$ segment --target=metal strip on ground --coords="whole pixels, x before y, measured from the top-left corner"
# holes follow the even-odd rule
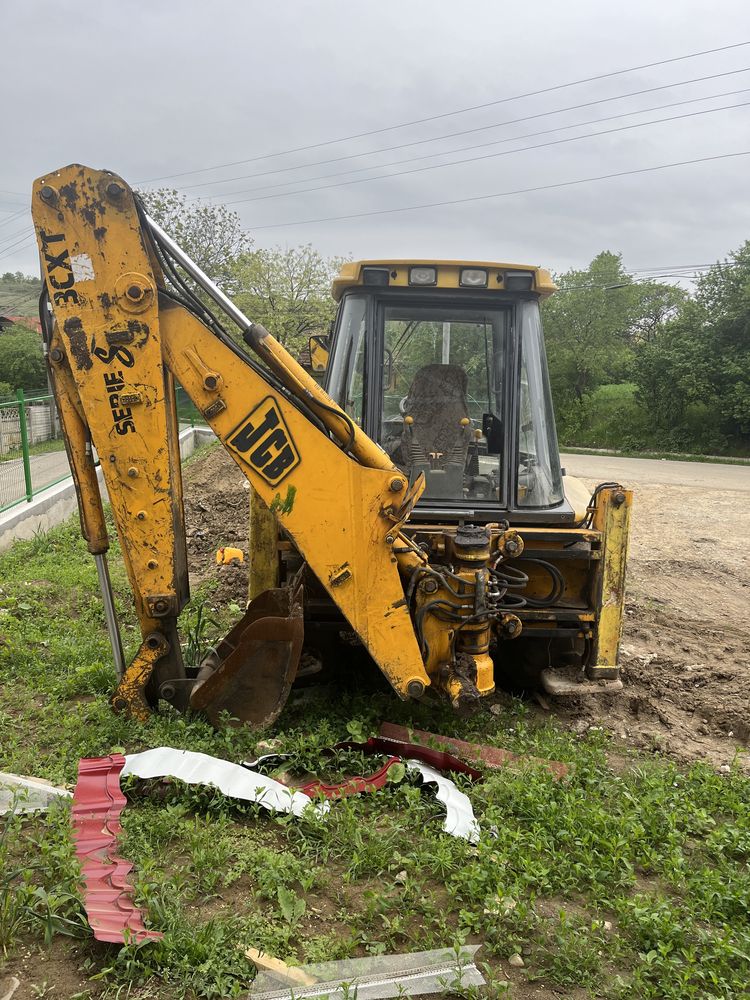
[[[270,777],[249,771],[233,763],[199,753],[164,747],[125,757],[119,754],[79,760],[78,777],[71,814],[74,841],[85,885],[84,904],[88,921],[97,940],[115,943],[136,942],[161,938],[161,933],[145,928],[142,911],[133,902],[133,886],[126,880],[134,865],[114,854],[121,829],[119,817],[127,802],[119,786],[120,776],[130,774],[144,778],[171,776],[189,783],[203,783],[217,787],[226,795],[257,803],[270,810],[290,812],[298,816],[312,803],[308,795],[288,788]],[[314,805],[316,811],[326,811],[327,803]]]
[[[359,793],[374,788],[381,788],[387,783],[389,770],[396,763],[403,762],[407,770],[418,773],[424,784],[431,784],[437,787],[436,798],[447,808],[443,829],[446,833],[465,839],[474,845],[480,840],[480,827],[475,818],[470,800],[452,781],[440,772],[446,770],[465,774],[474,780],[483,780],[480,772],[445,751],[377,736],[364,742],[343,741],[322,752],[326,756],[340,750],[350,750],[370,755],[381,754],[390,755],[384,767],[369,777],[356,776],[335,784],[326,784],[316,779],[308,781],[299,788],[312,795],[317,794],[333,799]],[[245,768],[272,767],[288,759],[288,755],[270,754],[242,764]]]
[[[462,740],[390,723],[384,721],[380,728],[380,737],[392,742],[405,741],[420,741],[430,747],[438,746],[448,751],[453,751],[470,760],[477,761],[492,769],[499,769],[509,765],[533,764],[547,768],[556,780],[563,779],[569,772],[569,767],[564,762],[547,760],[525,755],[520,756],[505,749],[473,743]]]
[[[473,844],[479,843],[481,831],[480,826],[475,817],[469,797],[458,789],[454,782],[435,769],[417,760],[411,759],[404,762],[408,770],[419,772],[424,784],[433,784],[437,786],[436,798],[446,807],[446,817],[443,824],[443,830],[450,835],[462,838]]]
[[[475,956],[479,945],[468,945],[456,950],[444,949],[435,951],[341,960],[294,967],[294,971],[305,974],[306,978],[315,980],[308,985],[285,983],[280,974],[263,970],[259,973],[249,993],[250,1000],[302,1000],[306,998],[326,998],[340,1000],[355,996],[360,1000],[378,1000],[390,997],[417,996],[461,990],[486,984],[475,963]]]
[[[217,788],[227,796],[256,803],[270,810],[291,813],[299,817],[312,802],[311,798],[302,792],[290,788],[274,779],[229,761],[193,751],[180,750],[168,747],[162,747],[126,756],[122,774],[150,778],[169,776],[191,784],[206,784]],[[323,803],[313,806],[318,813],[327,812],[327,805]]]

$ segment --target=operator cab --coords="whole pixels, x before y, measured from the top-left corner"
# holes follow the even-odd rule
[[[515,523],[570,523],[575,515],[564,495],[538,301],[556,290],[549,273],[536,267],[468,262],[363,261],[345,264],[333,284],[333,295],[340,305],[328,344],[318,336],[310,347],[314,367],[321,368],[320,356],[330,349],[326,386],[329,393],[413,482],[422,473],[427,486],[411,519],[433,519],[436,515],[487,521],[507,518]]]

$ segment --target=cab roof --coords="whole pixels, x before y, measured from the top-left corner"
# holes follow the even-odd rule
[[[346,289],[365,285],[364,268],[389,269],[388,287],[406,288],[411,287],[418,289],[431,288],[454,289],[468,292],[490,290],[505,291],[505,272],[521,272],[534,275],[531,290],[543,298],[552,294],[557,288],[548,270],[532,265],[511,263],[457,260],[438,260],[415,258],[410,259],[360,260],[343,264],[338,275],[332,282],[332,294],[336,302],[340,300]],[[461,272],[468,269],[486,270],[488,275],[487,286],[483,288],[461,286],[460,278]],[[409,279],[410,269],[416,267],[437,268],[436,282],[430,285],[412,285]]]

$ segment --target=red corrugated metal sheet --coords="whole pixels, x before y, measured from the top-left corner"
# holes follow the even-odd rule
[[[127,802],[119,787],[119,778],[126,759],[118,753],[104,757],[79,760],[78,779],[74,794],[71,816],[76,850],[85,884],[84,905],[95,938],[102,941],[119,943],[158,939],[164,935],[145,928],[141,911],[132,900],[133,886],[126,880],[134,865],[114,854],[121,829],[119,815]]]
[[[510,764],[521,764],[525,762],[541,765],[548,769],[557,780],[567,775],[570,768],[562,762],[544,760],[534,757],[517,755],[507,750],[468,742],[394,724],[383,722],[380,728],[380,736],[389,741],[396,742],[400,741],[407,742],[419,741],[430,746],[438,746],[449,751],[453,750],[468,759],[480,761],[489,768],[497,769]],[[439,763],[433,766],[440,767]]]

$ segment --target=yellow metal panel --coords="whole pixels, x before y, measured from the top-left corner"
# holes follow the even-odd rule
[[[250,485],[248,592],[248,599],[252,600],[265,591],[279,586],[278,562],[279,558],[277,541],[278,535],[276,519],[254,488]]]
[[[417,259],[388,260],[370,260],[343,263],[339,274],[332,282],[332,294],[335,300],[339,301],[345,289],[363,285],[363,268],[368,267],[388,268],[390,273],[389,286],[397,288],[411,287],[415,291],[428,292],[433,289],[455,289],[465,292],[481,293],[485,291],[500,291],[504,290],[503,273],[507,270],[531,271],[534,276],[534,290],[542,297],[547,297],[557,289],[548,270],[532,265],[493,262]],[[437,267],[437,284],[432,286],[409,286],[409,269],[416,266]],[[468,288],[460,285],[460,271],[468,268],[479,268],[488,270],[488,288]]]
[[[616,668],[624,613],[625,583],[632,491],[620,489],[603,489],[599,494],[593,523],[593,527],[602,533],[602,555],[598,567],[597,607],[598,617],[595,644],[587,673],[593,678],[611,675]]]
[[[565,497],[574,509],[574,518],[576,522],[580,522],[585,518],[589,501],[591,496],[591,491],[579,479],[566,475],[563,480]]]
[[[70,369],[63,356],[63,363],[53,364],[51,374],[58,414],[62,427],[69,462],[78,500],[81,532],[91,553],[95,555],[104,553],[108,550],[109,542],[94,458],[88,445],[88,430],[81,413],[80,403]],[[65,355],[56,325],[50,347],[50,355],[54,359]]]
[[[73,165],[37,180],[33,187],[32,210],[42,263],[64,356],[58,365],[69,369],[80,401],[82,415],[98,452],[144,634],[155,627],[151,617],[177,614],[187,595],[183,531],[174,532],[182,516],[179,456],[170,379],[162,360],[155,276],[141,238],[139,222],[129,189],[117,176]]]

